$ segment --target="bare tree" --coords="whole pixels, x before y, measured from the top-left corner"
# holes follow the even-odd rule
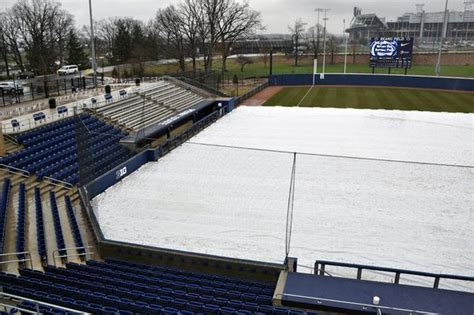
[[[158,30],[159,35],[164,41],[166,43],[165,48],[169,57],[177,58],[180,70],[184,72],[185,70],[185,56],[186,58],[185,50],[186,46],[184,29],[183,27],[184,23],[182,17],[175,7],[172,5],[158,11],[155,20],[155,26]]]
[[[13,60],[19,67],[21,71],[25,71],[24,59],[22,54],[21,43],[21,38],[19,26],[20,21],[16,19],[13,15],[11,9],[8,12],[4,14],[4,18],[0,19],[0,23],[2,26],[4,38],[6,46],[6,50],[10,55]]]
[[[5,64],[7,76],[8,78],[10,77],[9,68],[9,55],[8,46],[5,37],[5,31],[4,33],[6,14],[4,13],[0,13],[0,55],[3,60],[4,64]]]
[[[222,0],[224,7],[223,14],[218,24],[218,28],[220,39],[220,43],[222,50],[222,72],[226,71],[226,62],[232,48],[232,47],[237,40],[242,40],[254,34],[258,29],[262,29],[261,16],[259,12],[252,10],[247,2],[241,3],[236,2],[233,0]]]
[[[313,52],[314,58],[314,59],[318,59],[319,54],[321,51],[321,47],[320,43],[321,43],[320,39],[321,35],[321,30],[320,32],[321,27],[317,27],[319,26],[317,25],[310,28],[309,27],[308,34],[308,38],[310,43],[311,51]]]
[[[331,55],[331,64],[334,64],[334,57],[335,53],[337,53],[339,47],[338,44],[339,44],[337,38],[333,35],[329,35],[327,45],[328,45],[328,49]]]
[[[55,38],[55,42],[57,42],[57,53],[59,63],[64,63],[64,52],[67,40],[70,33],[75,31],[74,28],[74,20],[73,16],[64,10],[60,10],[60,14],[58,14],[57,18],[53,20],[54,25],[53,26],[54,34]]]
[[[21,38],[21,43],[24,44],[26,55],[31,67],[40,73],[48,73],[54,70],[55,63],[58,59],[58,51],[61,50],[57,35],[61,31],[57,28],[64,27],[64,23],[72,24],[72,16],[65,17],[66,12],[60,9],[60,3],[53,2],[50,0],[19,0],[12,8],[10,13]],[[62,40],[62,45],[64,45],[64,37]],[[59,24],[58,21],[64,21]]]
[[[189,55],[192,61],[192,67],[194,76],[196,75],[198,51],[200,42],[199,37],[199,32],[198,28],[199,22],[202,19],[201,12],[202,11],[194,9],[198,6],[198,0],[186,0],[180,4],[180,14],[182,15],[183,29],[184,35],[186,39],[188,50]]]
[[[305,23],[303,23],[301,19],[299,19],[294,22],[294,26],[288,26],[291,36],[294,48],[295,66],[298,66],[298,61],[300,44],[305,30],[304,25],[305,27]]]
[[[236,59],[237,63],[240,64],[241,68],[241,72],[243,72],[246,65],[253,64],[253,60],[250,58],[242,55],[238,55]]]

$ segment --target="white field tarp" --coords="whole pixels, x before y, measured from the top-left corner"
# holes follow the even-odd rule
[[[105,237],[109,239],[186,251],[269,262],[282,262],[285,254],[285,232],[287,204],[293,153],[240,149],[246,147],[259,149],[404,161],[409,163],[302,154],[297,154],[293,232],[289,256],[298,257],[300,265],[311,267],[317,259],[393,267],[440,273],[471,275],[474,264],[473,168],[452,166],[473,166],[473,115],[463,114],[370,110],[264,107],[241,107],[217,122],[157,162],[149,163],[93,200],[93,205]],[[474,290],[471,285],[441,281],[441,287]],[[426,283],[417,278],[405,278],[407,283]],[[368,279],[382,278],[380,274],[367,274]],[[334,269],[335,275],[343,271]]]

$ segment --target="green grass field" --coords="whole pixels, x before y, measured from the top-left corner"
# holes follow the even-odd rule
[[[226,77],[231,78],[235,73],[241,78],[269,76],[269,64],[265,65],[261,58],[252,58],[253,63],[244,67],[244,71],[240,72],[240,66],[234,58],[227,61],[227,68]],[[307,57],[300,59],[300,65],[296,67],[293,64],[293,59],[280,56],[276,56],[274,60],[273,69],[273,74],[309,74],[313,73],[313,59]],[[470,65],[457,66],[449,65],[442,65],[441,76],[470,77],[474,77],[474,66]],[[166,65],[147,66],[145,71],[149,74],[179,73],[178,64],[170,64]],[[435,76],[435,66],[419,65],[415,65],[408,71],[408,75],[420,75]],[[357,64],[347,63],[347,73],[371,73],[372,69],[368,65],[368,60],[366,64]],[[331,64],[327,63],[325,73],[343,73],[344,64]],[[221,65],[220,60],[216,59],[214,63],[214,70],[221,71]],[[392,69],[391,74],[404,74],[404,69]],[[376,73],[383,74],[388,73],[388,69],[376,69]],[[202,62],[198,61],[198,66],[199,70],[203,68]],[[186,70],[191,71],[191,64],[187,63]]]
[[[474,113],[474,93],[453,92],[416,89],[361,87],[315,87],[308,93],[311,87],[285,87],[266,102],[263,106],[290,106],[313,107],[355,108],[362,109],[383,109],[412,110],[442,112],[455,112]]]

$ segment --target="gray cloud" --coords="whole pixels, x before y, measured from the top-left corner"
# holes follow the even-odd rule
[[[316,23],[317,16],[313,9],[318,7],[332,9],[328,13],[328,30],[333,33],[341,33],[343,28],[343,18],[348,25],[352,17],[353,6],[361,7],[363,13],[375,13],[382,17],[392,20],[406,12],[415,12],[415,3],[426,3],[425,11],[443,11],[445,0],[359,0],[355,1],[339,0],[248,0],[251,6],[262,13],[266,28],[265,33],[286,33],[288,25],[293,23],[299,17],[310,26]],[[170,4],[177,4],[179,0],[93,0],[94,18],[99,19],[116,16],[129,16],[146,21],[153,17],[157,10]],[[75,15],[76,23],[80,26],[88,23],[88,0],[61,0],[62,7]],[[449,6],[451,10],[463,10],[463,0],[451,0]],[[0,0],[0,12],[14,4],[16,0]]]

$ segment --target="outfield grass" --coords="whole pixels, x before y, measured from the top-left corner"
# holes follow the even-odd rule
[[[252,58],[253,64],[245,66],[244,71],[240,72],[240,66],[234,58],[227,61],[227,68],[226,77],[230,78],[235,74],[242,78],[268,76],[269,72],[269,65],[265,66],[261,58]],[[313,73],[313,58],[308,58],[302,59],[299,66],[295,67],[293,64],[293,60],[282,56],[276,56],[273,65],[273,74],[309,74]],[[447,65],[442,67],[441,76],[474,77],[474,66],[453,66]],[[150,74],[155,74],[178,73],[179,71],[177,64],[170,64],[166,65],[146,66],[146,72]],[[435,66],[414,65],[413,68],[408,70],[408,75],[422,75],[435,76]],[[372,69],[368,65],[368,60],[366,64],[357,64],[347,63],[347,73],[371,73]],[[343,73],[343,64],[327,64],[325,69],[326,73]],[[221,62],[217,58],[214,64],[214,70],[221,71]],[[404,69],[391,69],[391,74],[404,74]],[[379,73],[388,73],[388,69],[379,68],[374,72]],[[203,68],[202,62],[198,61],[198,66],[199,70]],[[191,71],[191,65],[189,63],[186,70]]]
[[[414,89],[367,87],[315,87],[308,93],[311,87],[285,87],[266,102],[263,106],[290,106],[315,107],[356,108],[361,109],[418,110],[423,111],[446,112],[455,112],[474,113],[474,93],[470,93]]]

